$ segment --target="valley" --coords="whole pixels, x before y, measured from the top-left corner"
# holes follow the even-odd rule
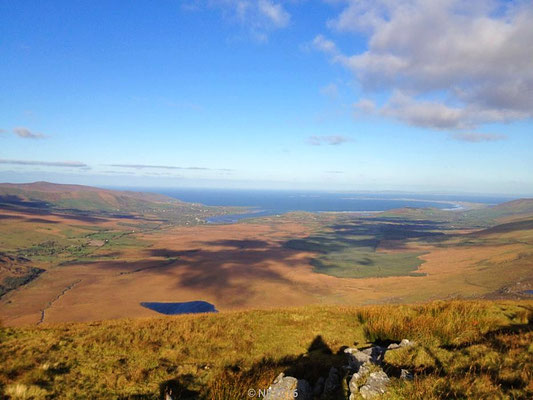
[[[170,217],[122,210],[120,217],[101,210],[57,208],[55,202],[50,206],[35,206],[36,196],[26,195],[31,207],[23,202],[3,204],[0,221],[0,247],[6,261],[0,265],[5,290],[0,300],[0,318],[5,326],[18,326],[64,322],[77,322],[154,316],[158,314],[140,304],[148,302],[172,302],[207,301],[221,311],[314,305],[362,305],[386,303],[408,303],[440,299],[499,298],[528,298],[527,291],[533,289],[533,222],[532,201],[523,200],[515,205],[509,203],[491,208],[477,208],[462,212],[425,209],[407,209],[367,215],[344,213],[295,213],[245,220],[232,224],[207,224],[198,216],[206,212],[223,214],[231,209],[178,203],[178,208],[187,210],[196,223],[191,225],[188,220],[176,219],[172,211]],[[80,198],[94,191],[78,189]],[[18,275],[13,273],[13,262],[20,264]],[[64,198],[48,191],[47,197]]]

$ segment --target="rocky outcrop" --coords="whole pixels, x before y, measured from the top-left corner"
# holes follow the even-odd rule
[[[342,368],[342,372],[332,366],[326,378],[320,377],[315,383],[312,389],[308,382],[280,374],[269,388],[265,399],[272,400],[286,400],[298,398],[307,400],[316,399],[337,399],[343,387],[343,377],[348,382],[349,400],[365,399],[374,399],[386,393],[391,380],[382,367],[383,362],[386,352],[415,345],[414,342],[405,339],[398,343],[393,343],[386,347],[380,346],[372,346],[366,349],[348,348],[344,350],[348,357],[348,365]],[[396,378],[410,380],[414,378],[413,374],[403,368]]]
[[[352,369],[353,373],[349,381],[350,400],[354,400],[359,398],[370,399],[377,397],[385,393],[391,380],[381,367],[386,351],[413,346],[414,342],[404,339],[399,343],[391,343],[388,347],[376,346],[361,350],[354,348],[347,348],[345,351],[349,358],[349,367]],[[401,370],[400,379],[413,379],[413,374],[406,370]]]
[[[359,392],[361,396],[365,399],[370,399],[378,396],[385,393],[386,389],[390,382],[390,380],[386,373],[382,370],[370,373],[369,377],[367,379],[365,384],[359,388]]]

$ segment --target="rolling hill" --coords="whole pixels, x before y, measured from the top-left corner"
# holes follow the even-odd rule
[[[22,184],[0,183],[0,202],[25,206],[43,206],[66,209],[73,209],[85,211],[115,211],[119,212],[140,210],[168,206],[183,206],[187,203],[160,194],[129,191],[118,191],[79,185],[67,185],[44,182],[36,182],[34,183]]]
[[[194,203],[187,203],[161,194],[130,191],[112,190],[79,185],[68,185],[45,182],[35,182],[23,184],[0,183],[0,208],[17,209],[35,209],[43,211],[49,210],[65,212],[74,212],[88,214],[128,215],[151,216],[177,223],[194,220],[198,222],[207,217],[215,215],[220,215],[230,212],[239,212],[240,209],[233,207],[210,207]]]
[[[377,218],[392,218],[396,220],[430,220],[445,223],[457,227],[478,227],[480,228],[493,226],[505,222],[533,217],[533,199],[529,198],[523,198],[491,206],[483,206],[465,210],[446,210],[434,208],[415,208],[409,207],[391,210],[376,214]]]

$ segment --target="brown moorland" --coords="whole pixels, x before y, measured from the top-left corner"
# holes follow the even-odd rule
[[[317,231],[326,231],[338,221],[338,215],[311,216],[306,214],[291,214],[281,217],[271,217],[233,225],[208,225],[186,226],[159,224],[147,226],[137,218],[102,216],[83,217],[63,213],[43,214],[36,219],[32,211],[2,211],[0,222],[0,244],[3,250],[32,258],[32,266],[47,270],[31,282],[4,295],[0,301],[0,314],[5,325],[15,326],[58,322],[103,320],[125,317],[147,317],[155,314],[139,304],[148,301],[175,302],[202,300],[212,303],[220,310],[250,309],[317,304],[335,304],[358,305],[379,303],[424,301],[442,298],[465,298],[495,295],[506,286],[526,290],[532,284],[532,245],[533,229],[528,223],[473,232],[464,228],[445,231],[445,236],[437,241],[415,238],[380,242],[377,252],[420,252],[423,263],[418,270],[422,276],[395,276],[379,278],[341,278],[315,272],[310,263],[317,253],[286,248],[286,240],[306,237]]]

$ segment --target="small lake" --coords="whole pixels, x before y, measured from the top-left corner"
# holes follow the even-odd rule
[[[525,290],[524,293],[526,294],[533,295],[533,290]]]
[[[144,307],[162,314],[169,315],[191,314],[200,313],[205,313],[218,312],[213,304],[203,301],[192,301],[188,302],[141,302],[140,305]]]

